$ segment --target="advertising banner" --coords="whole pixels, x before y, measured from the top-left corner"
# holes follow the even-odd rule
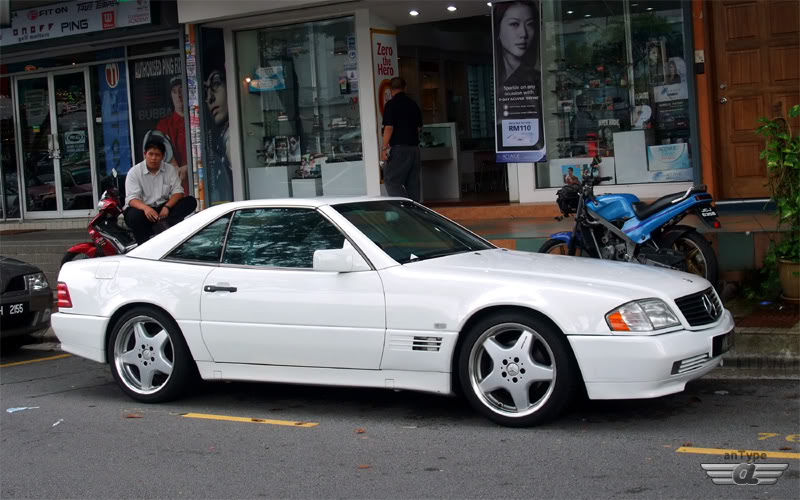
[[[205,146],[205,191],[209,206],[226,202],[233,201],[233,177],[230,159],[229,103],[227,95],[223,30],[216,28],[201,28],[202,92],[200,96],[204,103],[204,119],[203,142]]]
[[[185,145],[184,108],[182,94],[182,63],[180,55],[168,55],[129,61],[130,92],[132,101],[131,108],[133,116],[134,154],[136,163],[143,161],[143,148],[148,139],[162,140],[166,148],[165,162],[171,163],[177,167],[185,165]]]
[[[103,136],[103,154],[99,156],[105,164],[101,168],[107,175],[111,175],[112,169],[116,169],[119,175],[126,175],[131,167],[130,140],[127,93],[127,73],[124,65],[116,62],[97,66],[97,79],[100,96]]]
[[[150,0],[142,0],[120,2],[116,0],[74,0],[70,2],[56,3],[13,11],[11,15],[11,27],[0,29],[0,47],[5,47],[25,43],[127,27],[151,23]]]
[[[373,29],[371,35],[373,70],[375,79],[374,84],[376,100],[379,145],[382,134],[383,113],[385,105],[392,97],[390,86],[391,79],[399,75],[397,52],[397,41],[396,32],[392,31]]]
[[[541,56],[541,19],[539,2],[531,0],[508,2],[493,2],[492,12],[494,51],[496,136],[496,162],[546,162],[542,99]]]

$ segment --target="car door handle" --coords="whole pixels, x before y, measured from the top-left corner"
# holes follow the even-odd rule
[[[204,291],[214,293],[212,292],[224,291],[233,293],[237,291],[236,287],[219,286],[211,285],[207,285],[204,287]]]

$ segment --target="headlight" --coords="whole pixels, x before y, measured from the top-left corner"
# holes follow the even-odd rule
[[[648,332],[676,326],[680,326],[680,322],[669,306],[660,299],[642,299],[625,304],[607,314],[606,321],[612,331],[631,332]]]
[[[26,285],[26,289],[30,291],[38,291],[43,290],[49,288],[49,285],[45,276],[44,273],[37,273],[24,276]]]

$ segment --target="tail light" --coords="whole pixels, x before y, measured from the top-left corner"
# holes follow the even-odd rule
[[[57,305],[59,309],[64,308],[71,308],[72,304],[68,288],[66,283],[62,282],[58,282],[57,287]]]

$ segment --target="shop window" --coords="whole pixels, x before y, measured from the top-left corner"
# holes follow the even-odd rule
[[[545,118],[548,162],[536,164],[536,188],[549,188],[579,181],[591,162],[593,156],[601,157],[600,175],[613,177],[616,184],[693,181],[691,162],[687,63],[684,59],[684,30],[682,4],[677,0],[631,2],[627,0],[596,3],[570,1],[558,2],[543,2],[543,66]]]
[[[359,110],[359,84],[372,84],[359,81],[353,17],[247,31],[236,33],[237,68],[239,76],[243,157],[250,198],[307,197],[320,196],[357,195],[366,194],[366,173],[362,153],[362,134]]]

